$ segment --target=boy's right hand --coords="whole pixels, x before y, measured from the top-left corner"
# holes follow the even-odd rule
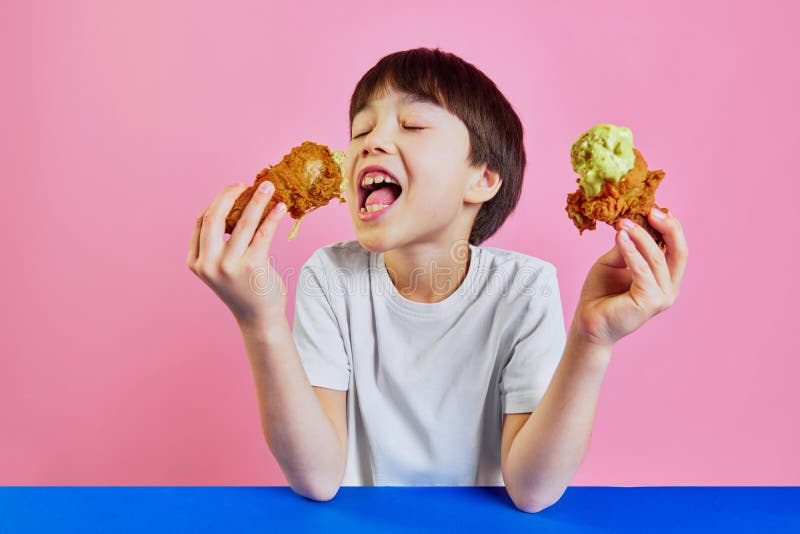
[[[266,180],[262,185],[269,184],[269,191],[257,190],[244,210],[228,242],[224,241],[225,220],[235,201],[247,186],[240,184],[234,184],[223,189],[204,212],[197,218],[192,235],[187,260],[188,267],[215,292],[231,311],[240,324],[274,320],[285,316],[286,298],[286,288],[281,277],[268,262],[269,247],[278,223],[286,213],[284,203],[279,203],[258,227],[258,222],[274,191],[274,186]]]

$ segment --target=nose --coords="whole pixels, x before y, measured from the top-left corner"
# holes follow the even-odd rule
[[[361,152],[363,156],[367,156],[372,153],[378,153],[391,154],[394,150],[393,144],[390,139],[390,136],[386,128],[381,128],[375,127],[366,135]]]

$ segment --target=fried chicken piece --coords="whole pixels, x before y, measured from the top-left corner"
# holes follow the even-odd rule
[[[255,178],[255,182],[238,197],[226,219],[225,233],[232,233],[243,211],[260,184],[266,180],[274,184],[275,190],[259,220],[259,225],[279,202],[284,202],[287,207],[287,213],[298,222],[289,238],[293,237],[300,219],[310,212],[329,203],[333,198],[339,198],[341,204],[347,201],[343,195],[345,187],[341,165],[344,154],[340,152],[332,152],[327,146],[307,141],[295,147],[276,165],[262,170]]]
[[[617,184],[607,181],[603,183],[600,192],[596,195],[587,197],[584,189],[580,185],[580,178],[575,179],[579,185],[577,191],[567,195],[566,211],[582,235],[584,230],[595,230],[597,219],[613,226],[622,218],[628,218],[645,228],[662,250],[666,250],[666,245],[660,232],[649,224],[647,217],[653,206],[665,213],[669,213],[668,209],[657,206],[655,202],[655,192],[665,175],[663,170],[650,171],[641,153],[634,147],[634,167],[619,179]]]

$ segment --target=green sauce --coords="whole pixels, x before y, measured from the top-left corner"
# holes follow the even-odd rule
[[[600,191],[603,183],[607,181],[618,183],[621,177],[633,168],[635,157],[633,150],[633,135],[629,128],[607,124],[599,124],[585,132],[574,142],[571,148],[571,161],[573,169],[581,176],[579,182],[587,197],[597,195]]]

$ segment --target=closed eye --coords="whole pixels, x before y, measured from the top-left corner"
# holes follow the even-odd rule
[[[405,129],[412,130],[423,130],[427,128],[423,127],[403,126]],[[370,132],[368,131],[363,133],[353,136],[352,140],[363,136]]]

